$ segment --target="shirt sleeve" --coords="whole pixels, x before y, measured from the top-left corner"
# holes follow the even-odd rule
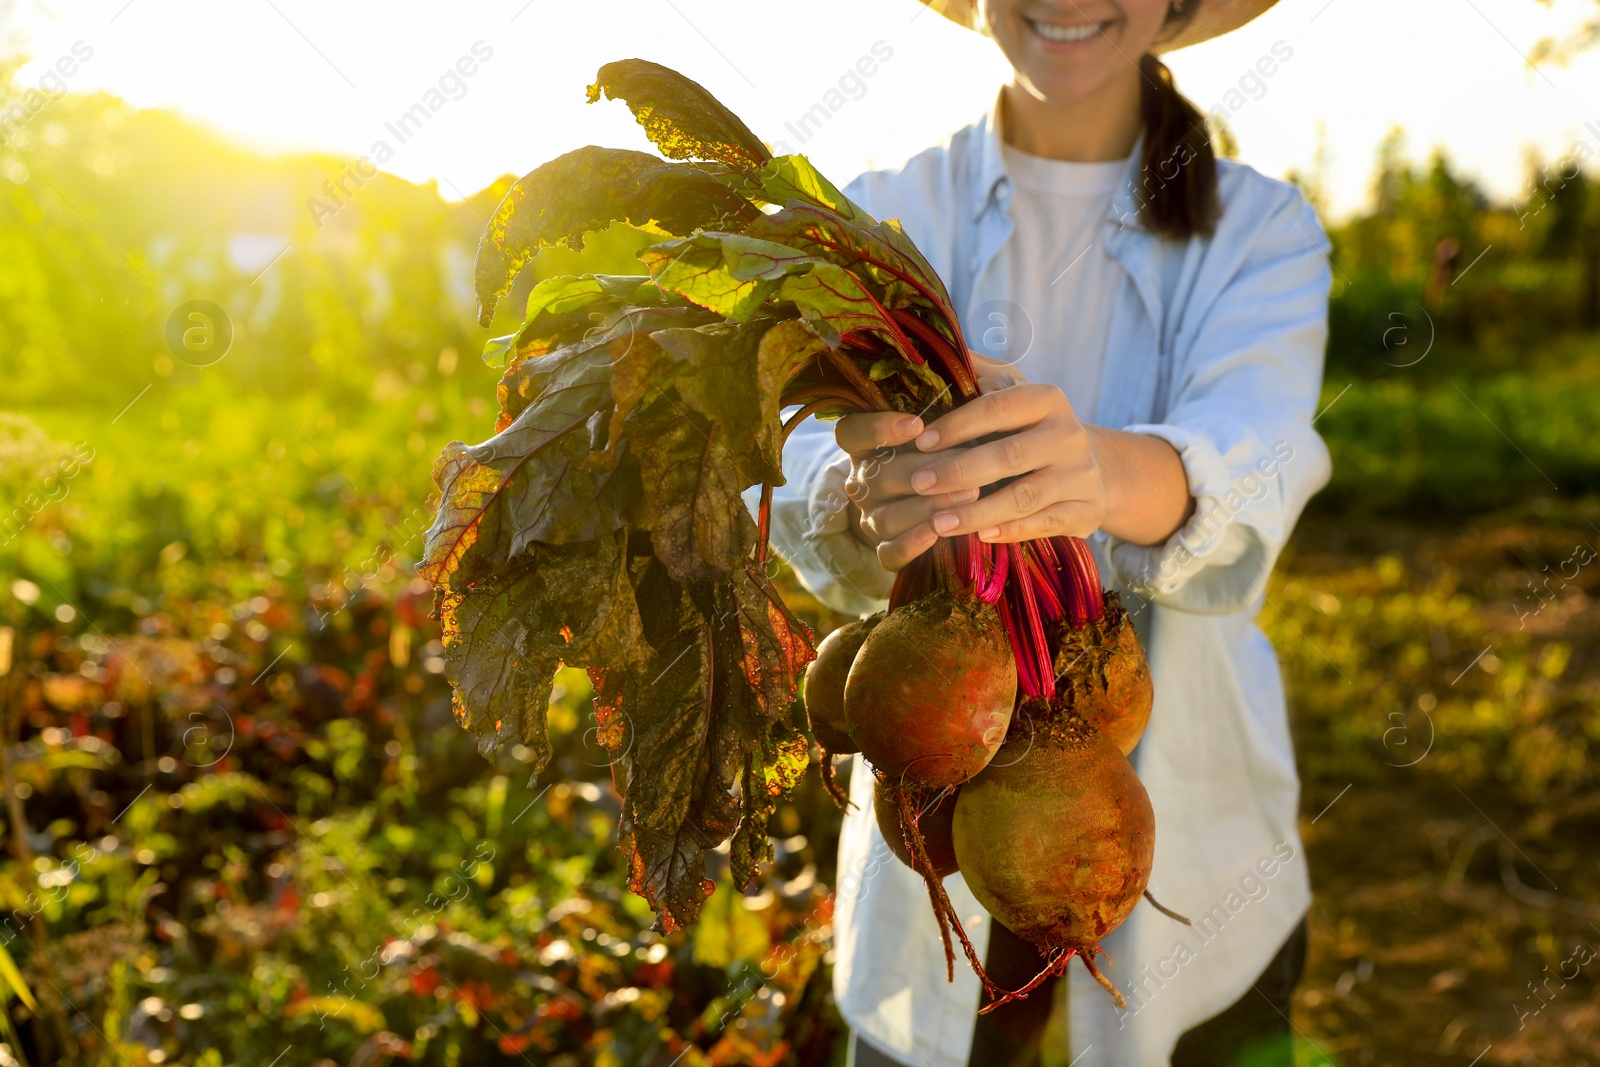
[[[1227,614],[1250,609],[1264,593],[1265,583],[1304,506],[1331,474],[1329,454],[1313,425],[1322,379],[1331,273],[1328,241],[1314,211],[1294,188],[1276,194],[1235,273],[1193,324],[1180,328],[1169,412],[1164,423],[1128,425],[1125,430],[1165,438],[1180,455],[1195,504],[1193,516],[1164,545],[1142,546],[1108,537],[1107,552],[1115,574],[1129,589],[1162,605],[1199,614]]]

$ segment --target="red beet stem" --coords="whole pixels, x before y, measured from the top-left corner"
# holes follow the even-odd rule
[[[1059,564],[1052,565],[1040,550],[1041,545],[1047,552],[1049,542],[1034,542],[1024,546],[1026,550],[1025,556],[1030,574],[1034,579],[1035,594],[1040,601],[1042,614],[1048,621],[1060,618],[1064,613]]]
[[[770,534],[774,487],[772,483],[763,483],[761,492],[758,516],[759,540],[756,552],[756,566],[759,568],[765,565],[770,548]]]
[[[782,436],[785,443],[795,429],[808,418],[820,411],[828,408],[833,401],[829,398],[821,398],[807,403],[798,411],[793,414],[782,426]]]
[[[987,578],[977,589],[977,595],[987,603],[995,603],[1003,596],[1009,571],[1012,553],[1003,549],[997,552],[991,552],[992,564]]]
[[[1085,541],[1079,538],[1056,538],[1057,546],[1067,562],[1065,569],[1069,578],[1067,615],[1076,629],[1104,617],[1104,596],[1097,567],[1092,554]]]
[[[849,355],[841,351],[830,349],[823,352],[823,357],[867,404],[869,410],[878,411],[892,410],[892,406],[878,385],[857,367]]]
[[[1019,686],[1028,695],[1048,699],[1054,693],[1054,670],[1044,626],[1035,595],[1035,580],[1028,574],[1025,562],[1018,570],[1020,579],[1017,583],[1021,601],[1018,631],[1011,635],[1019,673]]]
[[[972,399],[980,394],[969,363],[937,330],[906,309],[895,309],[891,313],[896,322],[908,333],[920,340],[930,349],[943,365],[954,387],[963,399]]]
[[[821,401],[834,401],[826,407],[812,410],[831,410],[844,413],[873,411],[858,395],[842,385],[819,383],[794,383],[784,389],[780,402],[784,406],[799,404],[810,406]]]

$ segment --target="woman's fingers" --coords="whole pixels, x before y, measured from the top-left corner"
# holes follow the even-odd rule
[[[876,507],[869,506],[863,509],[862,527],[880,543],[896,539],[917,526],[927,524],[936,512],[976,501],[979,495],[977,489],[929,497],[908,496],[893,500]]]
[[[982,392],[988,393],[1025,384],[1026,379],[1013,363],[990,358],[976,352],[969,352],[975,374]]]
[[[928,524],[924,523],[914,527],[898,537],[879,544],[877,548],[878,559],[884,568],[892,572],[898,572],[914,559],[933,547],[938,539]]]
[[[896,498],[917,495],[912,486],[912,476],[928,464],[928,457],[915,451],[902,451],[897,453],[883,448],[881,456],[876,453],[853,460],[846,486],[846,494],[864,512]],[[952,456],[964,450],[952,450]]]
[[[1002,386],[948,413],[929,426],[916,416],[891,412],[859,413],[840,418],[835,430],[836,441],[852,460],[846,491],[860,513],[858,534],[876,547],[880,563],[895,572],[933,546],[941,536],[977,534],[990,541],[1014,541],[1055,534],[1087,535],[1096,529],[1104,510],[1103,492],[1082,427],[1059,388],[1027,384],[1007,365],[974,362],[992,387]],[[983,498],[983,488],[1010,480]]]
[[[973,441],[994,433],[1010,432],[1034,425],[1052,414],[1071,414],[1070,406],[1060,388],[1043,384],[1021,384],[983,395],[941,416],[916,437],[916,447],[922,451],[929,452]]]
[[[929,523],[937,535],[949,537],[1012,529],[1016,523],[1033,522],[1029,528],[1043,530],[1026,536],[1064,535],[1087,536],[1097,528],[1103,509],[1102,490],[1091,474],[1052,468],[1016,480],[969,504],[936,509]],[[1012,540],[1007,537],[983,539]],[[1053,525],[1065,522],[1065,528]]]
[[[916,416],[893,412],[871,412],[843,416],[836,422],[835,433],[836,441],[843,450],[853,458],[860,458],[872,455],[876,451],[906,444],[923,432],[925,424]]]
[[[1072,454],[1071,429],[1054,421],[971,448],[922,457],[922,465],[909,475],[911,490],[921,494],[946,493],[971,488],[982,488],[1001,480],[1060,464]]]
[[[892,454],[885,448],[885,456],[870,455],[854,460],[847,480],[846,493],[864,512],[892,499],[915,494],[911,488],[911,476],[927,463],[925,458],[915,453]]]
[[[878,558],[886,569],[896,572],[933,546],[940,537],[950,537],[975,532],[981,540],[992,543],[1017,542],[1052,536],[1089,537],[1099,526],[1104,508],[1089,500],[1057,500],[1018,515],[1017,496],[1009,492],[1014,486],[973,503],[934,510],[932,520],[917,518],[913,506],[927,502],[917,498],[901,501],[883,510],[895,509],[891,515],[875,515],[881,540],[877,547]],[[1022,490],[1022,505],[1028,505],[1045,491],[1042,487]],[[904,529],[888,537],[884,534],[903,525]]]
[[[1103,508],[1097,508],[1089,501],[1064,501],[1053,504],[1026,517],[1006,522],[978,531],[979,540],[992,543],[1012,543],[1054,536],[1069,536],[1086,538],[1098,529],[1103,515]]]

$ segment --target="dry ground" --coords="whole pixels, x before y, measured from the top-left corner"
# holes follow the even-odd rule
[[[1600,535],[1583,512],[1541,515],[1536,512],[1444,528],[1308,519],[1262,616],[1285,658],[1304,784],[1302,824],[1316,888],[1309,969],[1296,1001],[1296,1022],[1309,1041],[1302,1063],[1320,1062],[1311,1044],[1338,1065],[1600,1064],[1600,788],[1590,750],[1600,741],[1600,563],[1574,546],[1600,546]],[[1531,584],[1577,570],[1571,581],[1551,581],[1536,615]],[[1368,674],[1340,683],[1333,668]],[[1392,580],[1372,589],[1374,571],[1387,571]],[[1473,663],[1474,646],[1491,650]]]

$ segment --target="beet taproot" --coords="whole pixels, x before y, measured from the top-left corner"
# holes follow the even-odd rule
[[[912,803],[918,814],[917,825],[923,836],[925,849],[936,877],[941,879],[959,870],[954,852],[951,829],[959,787],[949,791],[929,791],[910,787]],[[912,850],[907,847],[893,784],[879,778],[874,788],[874,808],[878,827],[895,856],[908,867],[917,869]]]
[[[859,749],[879,773],[896,783],[934,789],[960,784],[981,770],[1003,743],[1016,700],[1017,666],[996,608],[970,596],[939,589],[894,610],[865,638],[846,679],[844,706],[849,733]]]
[[[980,903],[1003,925],[1036,945],[1051,963],[1045,973],[1061,973],[1073,954],[1081,957],[1090,971],[1121,1005],[1123,997],[1094,965],[1100,942],[1126,918],[1146,890],[1154,852],[1154,816],[1150,801],[1129,762],[1108,739],[1082,721],[1068,717],[1016,731],[985,770],[961,789],[953,819],[952,840],[963,877]],[[1025,994],[1036,982],[1000,1001]]]
[[[1131,620],[1115,592],[1107,592],[1104,617],[1076,630],[1061,619],[1049,628],[1051,645],[1055,648],[1055,695],[1048,703],[1024,697],[1019,710],[1024,718],[1039,720],[1074,715],[1099,731],[1125,756],[1132,752],[1148,723],[1153,703],[1153,682],[1145,654]]]
[[[857,653],[868,635],[886,616],[880,613],[847,623],[830,633],[817,645],[816,658],[805,671],[804,702],[813,735],[826,752],[833,755],[855,753],[858,749],[849,734],[844,709],[844,695],[846,680]]]

